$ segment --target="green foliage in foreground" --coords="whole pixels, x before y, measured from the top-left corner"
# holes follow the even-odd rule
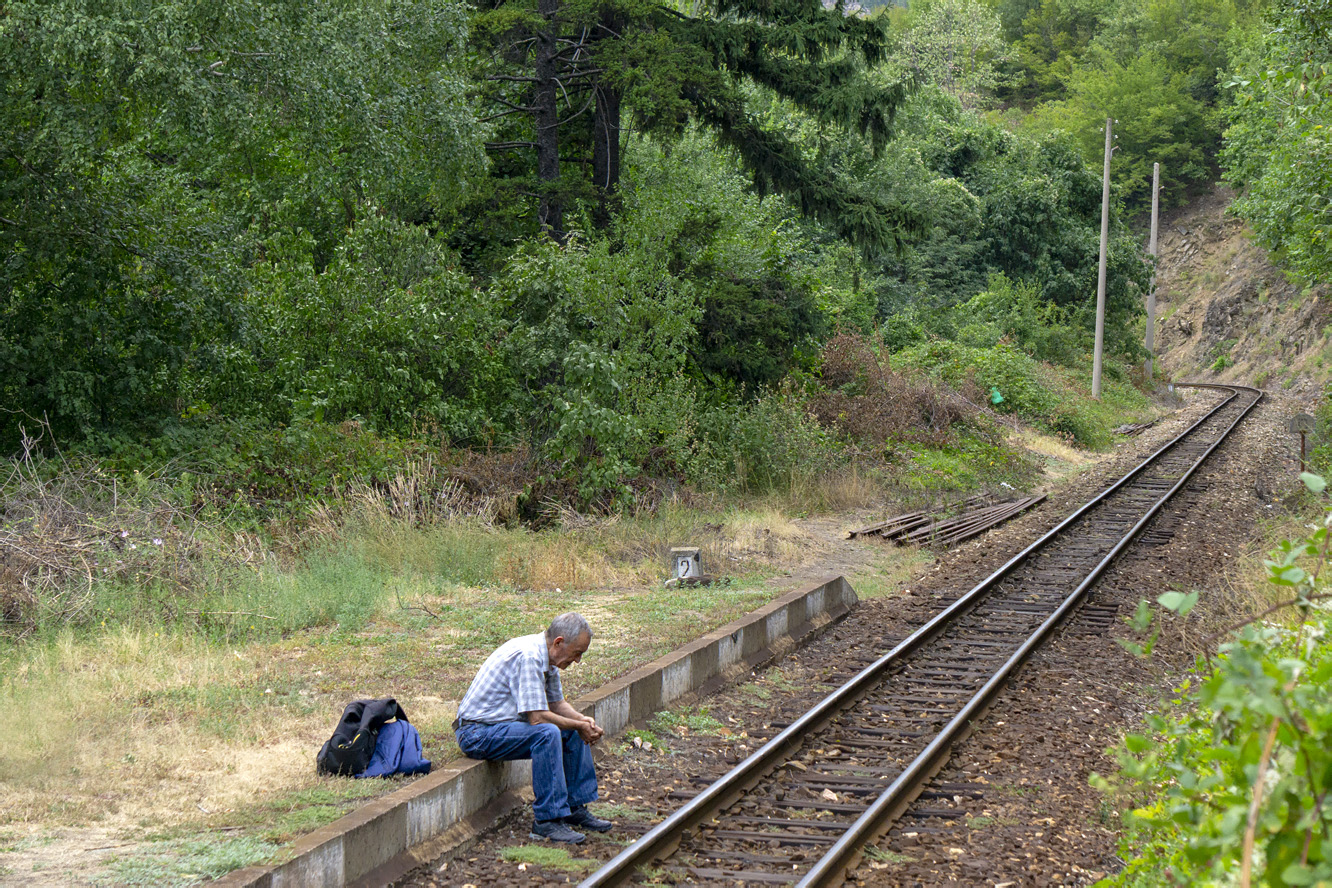
[[[1325,642],[1332,618],[1326,609],[1330,514],[1304,538],[1283,543],[1267,563],[1269,580],[1282,600],[1270,610],[1294,614],[1296,619],[1278,624],[1253,620],[1220,646],[1216,656],[1198,664],[1198,683],[1185,682],[1171,711],[1149,718],[1148,733],[1128,736],[1119,752],[1119,788],[1146,800],[1128,814],[1128,866],[1110,881],[1113,885],[1210,884],[1254,883],[1281,886],[1323,885],[1332,879],[1332,813],[1328,804],[1332,779],[1332,651]],[[1197,597],[1172,592],[1159,603],[1183,616]],[[1326,483],[1320,476],[1302,475],[1313,494],[1321,494]]]

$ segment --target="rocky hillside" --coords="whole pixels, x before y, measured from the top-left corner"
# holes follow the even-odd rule
[[[1332,376],[1332,306],[1326,281],[1313,288],[1291,280],[1270,262],[1266,251],[1254,242],[1246,225],[1226,212],[1234,193],[1219,186],[1205,196],[1181,208],[1163,214],[1160,233],[1160,265],[1158,275],[1157,324],[1158,378],[1244,382],[1305,397],[1317,395]]]

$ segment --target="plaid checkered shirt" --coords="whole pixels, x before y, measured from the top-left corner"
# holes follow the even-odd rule
[[[549,663],[549,654],[544,632],[513,639],[502,645],[486,659],[459,705],[458,716],[463,721],[493,724],[518,720],[527,712],[549,709],[551,704],[564,698],[558,669]]]

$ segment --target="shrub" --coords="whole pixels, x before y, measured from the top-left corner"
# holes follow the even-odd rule
[[[894,440],[941,444],[951,439],[954,425],[976,414],[976,408],[943,383],[919,374],[913,376],[892,370],[884,357],[884,343],[859,334],[843,332],[833,337],[826,345],[822,353],[821,387],[810,399],[810,411],[825,427],[834,428],[851,439],[876,445],[880,450],[887,442]],[[978,393],[971,392],[973,402]]]
[[[838,462],[839,449],[831,436],[815,419],[796,390],[789,385],[777,391],[768,392],[749,404],[712,406],[702,410],[698,419],[699,451],[692,464],[691,479],[700,485],[756,493],[788,490],[798,482],[821,475]]]
[[[497,304],[449,267],[449,258],[422,228],[371,214],[354,228],[323,271],[316,266],[313,240],[308,236],[277,239],[270,246],[267,260],[251,270],[247,304],[248,321],[242,341],[228,351],[216,373],[197,378],[196,393],[203,409],[213,404],[232,413],[284,424],[294,420],[357,421],[384,433],[405,434],[418,424],[431,424],[452,441],[486,443],[513,426],[512,383],[500,344],[507,327]]]
[[[1326,740],[1332,729],[1332,653],[1322,641],[1329,630],[1324,574],[1329,558],[1329,514],[1304,537],[1282,543],[1266,562],[1269,582],[1281,598],[1270,608],[1228,633],[1214,655],[1196,665],[1197,678],[1185,681],[1170,712],[1149,717],[1147,733],[1128,735],[1117,754],[1120,770],[1113,782],[1094,777],[1094,783],[1140,803],[1126,817],[1130,830],[1124,849],[1130,863],[1113,880],[1115,884],[1223,884],[1320,885],[1332,880],[1332,857],[1325,837],[1332,829],[1332,813],[1326,801],[1332,788],[1332,750]],[[1162,607],[1184,618],[1197,600],[1198,593],[1167,592],[1157,598]],[[1325,489],[1323,478],[1307,474],[1301,477],[1315,494]]]

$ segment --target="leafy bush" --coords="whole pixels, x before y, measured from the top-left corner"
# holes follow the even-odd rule
[[[1116,885],[1161,884],[1167,879],[1185,883],[1297,885],[1325,884],[1332,879],[1332,812],[1327,805],[1332,779],[1332,651],[1323,641],[1332,624],[1322,602],[1326,600],[1324,571],[1329,561],[1330,514],[1305,537],[1283,543],[1267,562],[1268,578],[1281,600],[1222,641],[1215,655],[1197,665],[1198,681],[1185,681],[1171,711],[1148,718],[1148,733],[1129,735],[1118,753],[1120,771],[1113,783],[1097,778],[1097,784],[1143,802],[1127,814],[1126,868],[1111,880]],[[1198,597],[1175,592],[1160,596],[1160,605],[1184,617]],[[1321,493],[1326,483],[1319,476],[1302,475],[1311,490]],[[1284,623],[1270,621],[1280,611],[1293,617]]]
[[[416,427],[432,427],[452,442],[483,443],[512,428],[514,420],[509,394],[513,384],[500,343],[508,326],[501,307],[448,266],[448,257],[423,228],[373,214],[356,225],[322,271],[317,268],[311,236],[274,239],[267,260],[251,270],[244,335],[214,372],[197,378],[198,398],[229,413],[283,424],[302,419],[337,422],[356,420],[384,433],[406,434]]]
[[[455,64],[465,31],[464,4],[389,0],[319,10],[285,0],[143,5],[115,0],[24,0],[7,5],[0,40],[6,88],[0,102],[0,296],[0,405],[48,420],[64,443],[91,433],[152,433],[177,410],[189,372],[208,374],[242,328],[239,275],[275,232],[311,232],[320,266],[367,203],[445,211],[479,167],[482,139]],[[0,449],[16,446],[18,413],[0,412]]]
[[[970,335],[980,341],[965,343],[984,348],[992,347],[1005,338],[1020,345],[1038,360],[1070,366],[1087,352],[1086,331],[1075,328],[1069,323],[1069,313],[1058,306],[1042,300],[1037,287],[1027,282],[1013,282],[1000,273],[991,277],[988,289],[952,311],[960,325],[965,319],[970,324],[959,329],[959,336],[966,338],[969,327],[989,328],[972,331]]]
[[[788,490],[798,481],[816,478],[838,463],[839,450],[833,438],[810,413],[801,395],[789,386],[766,394],[749,404],[703,408],[698,418],[699,451],[692,461],[691,479],[702,485],[753,493]]]

